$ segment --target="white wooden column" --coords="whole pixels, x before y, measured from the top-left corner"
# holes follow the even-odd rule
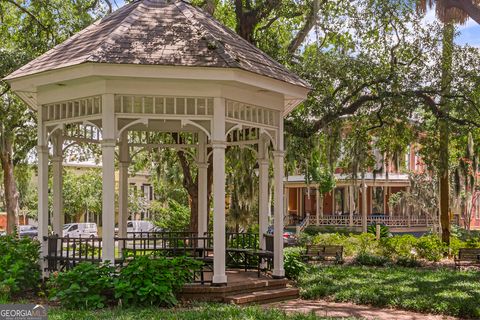
[[[102,98],[102,185],[102,261],[110,261],[113,265],[115,256],[114,230],[115,224],[115,160],[116,134],[115,129],[114,98],[114,94],[104,94]]]
[[[38,165],[38,175],[37,173],[38,181],[38,238],[41,244],[39,261],[43,277],[49,273],[45,270],[46,264],[44,260],[44,256],[47,255],[47,242],[43,238],[48,236],[48,181],[48,147],[45,128],[43,124],[42,115],[42,107],[39,105],[38,112],[38,139],[37,143]]]
[[[282,278],[285,276],[283,256],[283,234],[284,230],[283,207],[284,161],[283,120],[283,116],[280,112],[279,119],[279,128],[277,136],[277,149],[274,153],[274,213],[274,261],[273,278]]]
[[[214,269],[212,281],[212,285],[226,285],[227,281],[227,277],[225,271],[225,257],[226,253],[225,242],[225,155],[226,142],[225,137],[225,98],[214,98],[214,105],[212,127],[213,171],[213,193],[214,198],[213,235],[214,265]]]
[[[349,194],[349,226],[352,227],[353,227],[354,224],[353,219],[353,214],[355,206],[354,195],[355,187],[352,185],[351,184],[348,188]]]
[[[364,180],[362,180],[362,232],[366,233],[367,231],[367,223],[368,225],[367,219],[368,215],[367,210],[367,190],[368,192],[367,186]]]
[[[120,137],[119,156],[119,201],[118,205],[119,209],[118,220],[118,236],[121,238],[127,238],[128,205],[128,170],[130,162],[129,150],[128,143],[128,132],[124,131]],[[118,244],[119,248],[119,254],[121,255],[123,251],[123,242],[120,240]]]
[[[266,248],[266,241],[264,235],[268,231],[269,201],[268,199],[269,195],[269,187],[268,183],[269,167],[268,152],[268,148],[263,137],[259,142],[258,149],[259,179],[259,214],[258,212],[259,220],[259,241],[260,249],[265,250]],[[283,217],[283,211],[282,214]]]
[[[64,215],[63,208],[63,169],[62,165],[63,161],[63,142],[62,131],[57,131],[54,136],[53,143],[52,171],[53,171],[53,215],[52,219],[53,229],[53,233],[61,237],[63,236]]]
[[[206,137],[205,133],[201,132],[199,133],[198,156],[197,154],[198,162],[197,164],[198,168],[198,237],[204,237],[206,232],[208,231],[208,191],[207,193],[208,185],[208,179],[207,175],[208,171],[208,164],[206,144]],[[200,246],[204,246],[204,241],[201,241],[197,244]]]
[[[320,220],[321,208],[320,204],[321,198],[319,188],[318,186],[316,189],[316,225],[319,226],[320,224]],[[322,215],[323,217],[323,214]]]

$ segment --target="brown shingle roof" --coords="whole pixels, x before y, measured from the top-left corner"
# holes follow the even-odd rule
[[[229,29],[198,8],[182,1],[150,0],[140,0],[124,6],[108,16],[98,21],[9,75],[6,80],[88,62],[99,63],[213,67],[241,69],[303,87],[309,87],[309,84]]]

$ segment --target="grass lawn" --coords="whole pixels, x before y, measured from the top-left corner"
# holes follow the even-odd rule
[[[389,268],[362,267],[352,266],[327,266],[325,267],[315,267],[304,273],[299,280],[302,297],[306,299],[324,298],[344,302],[348,301],[360,304],[367,304],[382,307],[392,307],[416,311],[474,318],[480,318],[480,272],[468,271],[461,272],[445,269],[431,270],[395,267]]]
[[[133,309],[107,309],[95,311],[70,311],[59,309],[50,309],[48,313],[50,320],[70,319],[72,320],[95,319],[106,319],[131,320],[135,319],[188,320],[279,320],[336,320],[333,318],[322,318],[309,314],[291,314],[287,315],[280,311],[273,309],[266,310],[259,307],[240,307],[232,305],[210,304],[206,304],[186,309],[160,309],[152,307]]]

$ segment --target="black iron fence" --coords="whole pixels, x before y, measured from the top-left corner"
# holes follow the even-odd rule
[[[207,233],[201,238],[196,233],[188,232],[129,232],[126,237],[115,237],[115,265],[120,266],[128,263],[128,261],[139,255],[150,255],[154,257],[168,257],[186,256],[203,262],[203,269],[193,277],[202,283],[207,282],[205,273],[213,273],[213,237],[211,233]],[[61,237],[54,235],[45,238],[48,250],[45,259],[47,263],[47,270],[51,272],[67,270],[74,267],[81,262],[100,263],[102,254],[102,239],[98,237],[79,238]],[[259,250],[259,243],[258,234],[228,232],[226,236],[226,267],[257,268],[259,263],[257,256],[250,254]]]

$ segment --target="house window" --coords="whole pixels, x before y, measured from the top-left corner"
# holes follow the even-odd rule
[[[384,214],[384,189],[381,187],[373,187],[372,190],[372,214]]]

